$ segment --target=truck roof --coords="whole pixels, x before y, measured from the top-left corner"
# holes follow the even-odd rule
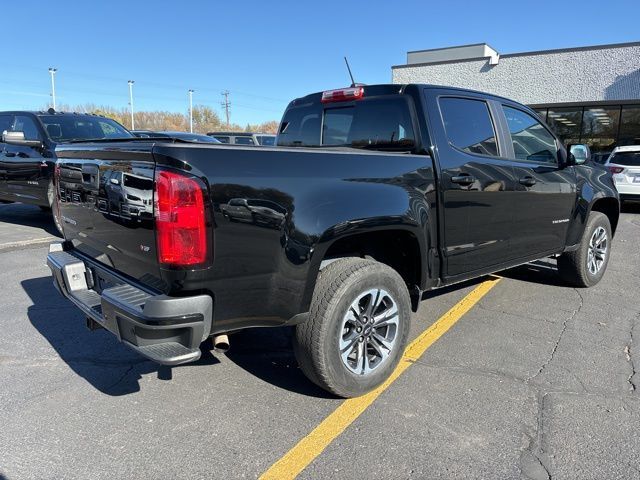
[[[476,90],[450,86],[433,84],[376,84],[370,85],[356,84],[355,87],[363,87],[365,92],[365,97],[384,95],[400,94],[410,85],[426,88],[446,89],[477,94],[503,100],[512,102],[513,100],[493,94]],[[290,106],[301,103],[320,101],[322,97],[323,91],[317,92],[301,97],[295,99],[288,105]],[[341,87],[345,89],[350,87]]]

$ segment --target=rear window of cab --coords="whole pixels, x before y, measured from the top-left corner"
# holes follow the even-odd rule
[[[299,147],[345,147],[374,150],[393,151],[411,151],[416,145],[415,134],[412,122],[411,105],[407,97],[398,95],[389,95],[345,103],[335,104],[313,103],[290,108],[285,114],[280,129],[277,142],[278,146]]]

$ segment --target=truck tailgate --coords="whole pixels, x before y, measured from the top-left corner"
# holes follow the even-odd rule
[[[154,174],[155,164],[153,159],[151,142],[126,142],[128,143],[92,144],[83,143],[60,146],[56,150],[58,157],[58,190],[60,198],[60,211],[65,237],[77,250],[103,264],[136,279],[140,282],[158,290],[164,290],[157,260],[153,208]]]

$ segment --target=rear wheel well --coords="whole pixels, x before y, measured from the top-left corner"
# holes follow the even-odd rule
[[[608,217],[611,227],[612,234],[616,234],[615,233],[619,218],[620,208],[618,201],[614,198],[601,198],[594,203],[590,211],[596,211],[600,212],[604,214]]]
[[[414,300],[415,296],[419,297],[419,288],[421,284],[422,265],[419,242],[413,234],[404,230],[385,230],[352,235],[336,240],[328,249],[323,260],[344,257],[352,257],[371,258],[387,265],[397,271],[406,283],[412,298],[412,302],[415,311],[419,299]]]

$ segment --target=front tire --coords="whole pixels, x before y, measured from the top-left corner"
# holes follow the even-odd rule
[[[309,379],[325,390],[342,397],[355,397],[369,392],[384,382],[392,373],[404,352],[410,327],[411,304],[408,290],[401,276],[389,266],[375,261],[356,258],[346,258],[332,262],[320,272],[314,292],[308,320],[297,326],[294,338],[294,351],[301,369]]]
[[[601,280],[606,270],[609,261],[612,236],[611,226],[608,217],[600,212],[591,212],[584,230],[580,244],[577,250],[563,253],[558,259],[558,270],[562,279],[570,285],[583,288],[595,285]]]

